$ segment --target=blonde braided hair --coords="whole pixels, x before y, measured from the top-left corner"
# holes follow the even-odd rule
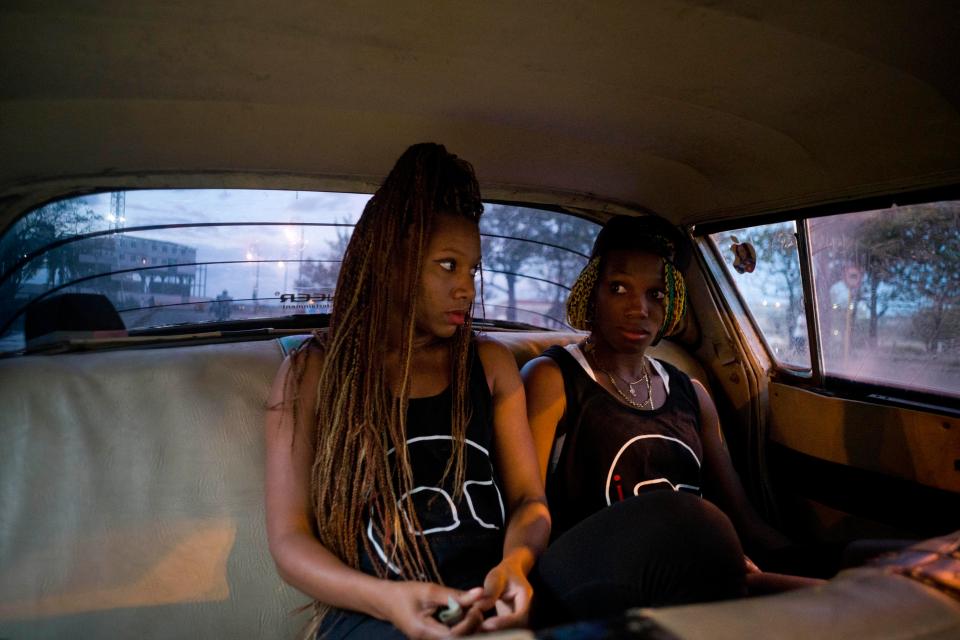
[[[672,260],[678,251],[677,241],[653,230],[645,238],[621,239],[615,242],[625,248],[649,252],[663,257],[663,273],[665,285],[664,320],[653,342],[657,344],[662,338],[675,335],[681,330],[682,321],[686,311],[686,289],[683,275]],[[632,218],[629,223],[621,223],[625,217],[619,216],[607,224],[598,236],[591,258],[578,276],[572,287],[566,302],[567,323],[575,329],[589,332],[593,318],[594,295],[603,265],[603,257],[609,249],[604,241],[609,236],[603,232],[614,224],[629,224],[642,229],[647,220],[652,220],[649,226],[662,228],[669,223],[657,217]],[[628,246],[633,242],[636,246]]]
[[[478,185],[471,165],[435,143],[410,146],[366,206],[356,226],[342,262],[328,333],[313,338],[325,354],[318,383],[315,416],[307,416],[316,434],[316,451],[311,473],[310,495],[317,535],[322,544],[350,567],[360,568],[360,543],[381,578],[388,576],[389,567],[374,551],[364,529],[368,522],[375,536],[384,542],[384,553],[405,579],[443,582],[428,545],[415,535],[421,528],[412,499],[413,472],[406,444],[406,426],[416,309],[423,254],[437,215],[459,215],[477,223],[483,211]],[[470,315],[450,340],[452,410],[451,415],[452,450],[443,477],[452,472],[459,497],[465,473],[465,436],[469,413],[467,381],[470,366],[468,357],[472,331]],[[389,326],[401,323],[399,394],[392,395],[387,381],[383,342]],[[306,358],[296,358],[287,381],[286,396],[294,399],[303,380]],[[313,616],[303,634],[314,634],[331,607],[315,601]],[[401,318],[389,316],[396,301],[405,309]],[[390,279],[401,269],[399,285]]]

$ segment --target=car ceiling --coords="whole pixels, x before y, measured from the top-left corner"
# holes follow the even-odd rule
[[[681,224],[714,221],[960,183],[960,3],[916,0],[850,1],[648,0],[644,2],[251,2],[239,1],[99,2],[6,0],[0,17],[0,228],[37,203],[66,192],[113,188],[215,186],[372,190],[407,144],[435,140],[474,163],[486,197],[591,209],[598,218],[617,210],[653,210]]]

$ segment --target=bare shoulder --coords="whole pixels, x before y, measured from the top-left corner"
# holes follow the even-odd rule
[[[711,415],[716,414],[716,409],[711,396],[702,382],[695,378],[690,378],[693,387],[702,412],[705,412]]]
[[[308,390],[315,391],[325,357],[325,350],[317,339],[309,339],[296,348],[291,350],[282,363],[275,377],[271,391],[269,405],[272,410],[303,396],[302,392]]]
[[[492,368],[496,369],[503,368],[517,370],[516,360],[508,347],[491,336],[481,334],[475,337],[479,355],[483,364],[486,369]]]
[[[326,351],[322,341],[316,338],[311,338],[290,352],[288,357],[301,362],[305,370],[314,371],[318,374],[323,364]]]
[[[560,383],[562,387],[562,373],[560,368],[554,359],[546,356],[539,356],[528,361],[524,366],[521,371],[525,384],[529,384]]]
[[[492,337],[480,335],[475,338],[478,353],[491,391],[495,397],[499,397],[505,393],[511,393],[522,386],[515,359],[510,349]]]

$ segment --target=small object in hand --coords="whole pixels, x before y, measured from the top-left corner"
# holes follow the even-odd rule
[[[435,615],[439,621],[449,627],[451,627],[460,622],[464,617],[464,611],[458,602],[448,595],[448,601],[447,606],[439,609]]]

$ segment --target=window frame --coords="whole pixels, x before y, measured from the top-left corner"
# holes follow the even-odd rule
[[[695,234],[703,239],[702,246],[706,246],[712,254],[711,270],[715,278],[720,277],[730,284],[729,289],[736,297],[741,311],[750,318],[751,327],[764,348],[764,353],[771,364],[782,373],[790,377],[810,381],[820,380],[815,376],[819,369],[814,364],[813,354],[810,350],[811,368],[781,361],[776,355],[751,306],[744,296],[726,265],[721,249],[713,239],[705,235]],[[802,288],[804,297],[809,296],[802,266],[804,262],[799,256],[801,248],[799,220],[796,233],[797,241],[798,260],[800,267]],[[715,233],[785,222],[793,220],[789,219],[763,222],[748,226],[738,225],[723,230],[712,231]],[[805,306],[805,317],[807,317],[808,345],[810,344],[809,308]]]
[[[813,261],[810,252],[809,221],[816,218],[887,209],[897,206],[919,205],[948,200],[960,200],[960,184],[898,194],[878,196],[773,213],[766,215],[704,223],[692,227],[692,234],[701,248],[709,247],[711,254],[707,260],[711,267],[708,271],[713,278],[723,278],[728,286],[720,285],[718,290],[731,290],[764,351],[763,355],[768,362],[767,372],[772,381],[800,386],[821,394],[895,407],[930,412],[954,418],[960,417],[960,409],[953,408],[958,399],[946,394],[895,387],[877,382],[866,382],[825,373],[820,339],[819,308],[820,302],[815,294],[813,280]],[[753,313],[725,265],[716,243],[710,238],[712,234],[794,220],[796,225],[797,247],[803,295],[810,302],[805,305],[810,369],[799,369],[781,362],[776,358]],[[732,318],[740,330],[745,329],[737,318]]]

